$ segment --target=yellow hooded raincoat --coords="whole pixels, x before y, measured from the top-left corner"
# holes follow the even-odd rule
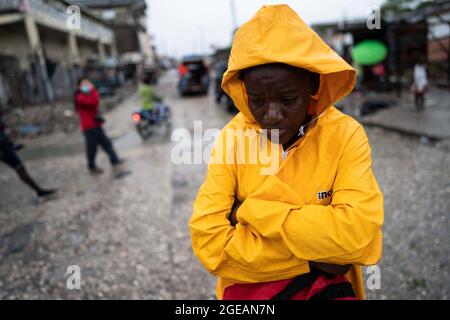
[[[238,139],[231,144],[224,143],[226,129],[237,130],[261,129],[250,114],[245,87],[239,76],[240,70],[257,65],[279,62],[302,68],[320,74],[320,86],[309,107],[309,113],[319,117],[308,129],[305,135],[290,147],[285,156],[280,156],[278,169],[272,174],[261,174],[261,163],[234,163],[211,161],[205,181],[197,194],[190,223],[191,237],[194,253],[211,274],[218,276],[217,295],[221,300],[225,287],[237,283],[257,283],[287,279],[309,272],[308,261],[354,265],[345,276],[352,284],[359,300],[364,298],[363,280],[360,266],[376,264],[381,257],[382,248],[383,198],[371,168],[371,150],[363,127],[350,117],[337,110],[332,104],[351,92],[355,83],[355,71],[322,41],[316,33],[306,25],[292,9],[285,5],[274,5],[261,8],[254,17],[238,30],[234,38],[228,69],[223,78],[222,87],[231,97],[240,111],[221,132],[215,144],[224,144],[228,153],[233,153],[242,141]],[[228,220],[235,198],[242,204],[237,212],[238,224],[233,228]],[[212,157],[218,150],[213,149]]]

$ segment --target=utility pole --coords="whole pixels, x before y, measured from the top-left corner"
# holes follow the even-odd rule
[[[199,28],[199,33],[200,49],[200,53],[203,54],[201,55],[206,54],[205,45],[205,28],[206,27],[202,26],[200,27]]]
[[[43,84],[46,96],[48,102],[52,102],[54,99],[54,95],[53,88],[51,84],[47,70],[45,58],[43,49],[38,28],[35,19],[29,11],[25,15],[24,22],[27,35],[31,51],[32,51],[33,55],[34,62],[36,63],[38,76],[42,84]]]
[[[237,26],[236,9],[234,0],[230,0],[230,6],[232,22],[233,34],[235,30],[236,30]]]

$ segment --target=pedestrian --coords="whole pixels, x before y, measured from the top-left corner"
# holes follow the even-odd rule
[[[420,58],[418,62],[414,65],[413,78],[414,76],[413,88],[415,107],[417,111],[423,111],[425,106],[425,96],[427,89],[428,84],[426,66],[425,59]]]
[[[355,70],[321,40],[288,5],[271,5],[262,7],[253,18],[239,29],[234,38],[228,69],[224,76],[222,87],[233,100],[240,111],[223,129],[215,142],[206,178],[196,197],[190,222],[191,241],[194,253],[209,272],[218,277],[217,296],[222,299],[364,299],[364,290],[361,266],[376,264],[380,259],[382,246],[383,198],[371,168],[370,146],[364,128],[355,120],[336,109],[333,104],[351,92],[355,84]],[[256,147],[269,150],[271,163],[279,163],[275,171],[264,171],[267,161],[250,161]],[[245,150],[244,156],[237,161],[240,150]],[[229,139],[230,131],[237,133]]]
[[[87,79],[80,79],[74,97],[75,108],[79,116],[81,130],[84,134],[85,138],[87,162],[89,172],[93,175],[97,175],[103,173],[103,170],[97,167],[95,161],[98,145],[100,145],[107,154],[113,167],[117,166],[123,162],[118,156],[110,140],[107,136],[102,127],[104,120],[99,111],[99,95],[94,85]]]
[[[43,200],[46,199],[52,199],[58,190],[54,189],[49,189],[43,188],[37,184],[29,174],[23,162],[19,156],[16,152],[16,149],[20,148],[19,145],[14,144],[11,140],[7,135],[5,131],[6,127],[2,120],[2,116],[0,113],[0,160],[6,164],[17,173],[18,177],[26,184],[35,191],[38,198]]]
[[[363,91],[364,73],[364,67],[361,65],[355,62],[353,62],[353,68],[355,69],[356,75],[355,93],[356,93],[358,97],[362,96]]]

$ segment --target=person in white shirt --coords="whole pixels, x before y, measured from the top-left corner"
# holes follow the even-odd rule
[[[415,98],[415,106],[417,111],[423,111],[425,103],[424,101],[428,83],[427,76],[426,65],[422,59],[417,63],[415,64],[414,69],[414,77],[413,90]]]

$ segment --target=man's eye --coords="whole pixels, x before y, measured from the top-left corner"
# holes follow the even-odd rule
[[[288,105],[293,104],[296,100],[298,98],[294,97],[283,97],[282,96],[281,101],[283,104]]]
[[[264,103],[262,99],[250,99],[250,103],[252,106],[259,107],[263,105]]]

